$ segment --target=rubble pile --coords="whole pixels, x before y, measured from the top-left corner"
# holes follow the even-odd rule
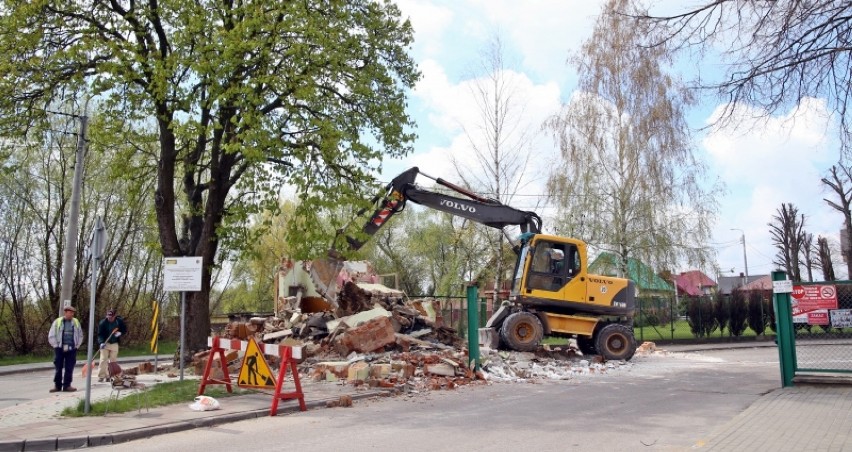
[[[534,353],[509,352],[481,348],[480,371],[474,372],[466,348],[467,344],[452,328],[444,326],[438,303],[427,299],[407,300],[403,293],[376,283],[375,275],[354,271],[355,266],[338,274],[336,284],[322,283],[321,279],[334,280],[334,272],[320,264],[296,265],[287,260],[278,293],[282,294],[284,283],[295,296],[279,295],[276,304],[276,315],[232,322],[225,329],[223,337],[244,340],[251,338],[269,344],[302,345],[303,356],[299,372],[310,380],[393,390],[404,393],[415,393],[428,390],[452,389],[475,382],[529,382],[543,380],[565,380],[586,375],[598,375],[632,365],[624,362],[602,362],[599,356],[584,358],[573,340],[566,346],[542,346]],[[228,355],[229,373],[236,374],[240,365],[236,352]],[[204,351],[193,358],[197,372],[203,372],[207,357]],[[654,352],[654,343],[645,343],[636,354]],[[215,378],[222,373],[215,359],[212,368]],[[293,272],[312,269],[310,278]],[[316,290],[302,286],[311,284],[324,289]],[[268,363],[274,368],[279,365],[273,358]],[[333,302],[327,293],[335,293]]]
[[[450,389],[470,383],[475,377],[467,362],[466,342],[452,328],[444,326],[437,303],[427,299],[405,300],[400,292],[388,290],[384,286],[346,281],[338,293],[334,308],[320,312],[304,313],[299,307],[298,297],[286,297],[278,314],[271,317],[253,317],[247,321],[230,322],[224,330],[223,338],[246,340],[250,338],[269,344],[302,345],[303,359],[300,365],[301,373],[314,380],[341,382],[370,387],[392,388],[406,392],[434,389]],[[210,352],[204,351],[193,356],[193,365],[198,373],[202,373]],[[237,353],[232,350],[227,357],[230,375],[238,372],[240,364]],[[223,372],[217,359],[211,366],[212,378],[219,378]],[[270,358],[269,363],[273,368],[279,364]]]

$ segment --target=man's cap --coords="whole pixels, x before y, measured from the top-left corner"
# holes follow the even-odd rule
[[[70,305],[64,307],[64,311],[69,311],[76,312],[76,308]]]
[[[106,316],[114,316],[116,313],[117,312],[113,309],[108,309],[106,314],[108,315]]]

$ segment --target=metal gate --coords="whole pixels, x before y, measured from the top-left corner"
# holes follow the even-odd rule
[[[777,324],[777,338],[783,386],[792,386],[796,376],[816,375],[829,376],[833,374],[848,376],[852,375],[852,281],[840,281],[794,284],[786,279],[786,274],[780,270],[772,273],[774,289],[773,300]]]

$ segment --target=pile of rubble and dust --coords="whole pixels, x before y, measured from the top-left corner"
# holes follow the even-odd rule
[[[601,362],[598,356],[585,360],[573,342],[561,347],[542,346],[534,354],[481,349],[480,371],[473,372],[464,338],[460,338],[454,329],[444,325],[439,302],[425,299],[408,300],[402,292],[379,284],[371,266],[363,262],[348,262],[340,271],[321,261],[296,263],[284,260],[275,282],[277,295],[275,316],[257,317],[229,323],[222,337],[243,340],[253,337],[259,342],[302,346],[303,358],[299,364],[300,374],[312,380],[394,390],[404,393],[417,393],[430,390],[451,389],[476,382],[521,382],[545,379],[563,380],[585,375],[604,374],[612,369],[630,365],[622,362]],[[240,364],[236,350],[228,353],[229,373],[236,375]],[[196,372],[202,371],[207,360],[206,352],[194,356]],[[213,373],[222,373],[214,360]],[[270,359],[269,364],[275,369],[279,364]]]

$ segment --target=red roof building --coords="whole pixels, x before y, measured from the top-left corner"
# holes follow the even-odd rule
[[[756,290],[760,290],[764,291],[773,289],[772,281],[770,275],[765,275],[758,279],[750,282],[741,288],[747,291]]]
[[[690,296],[697,296],[710,295],[716,286],[716,282],[700,271],[696,270],[682,273],[676,277],[676,284],[679,294]]]

